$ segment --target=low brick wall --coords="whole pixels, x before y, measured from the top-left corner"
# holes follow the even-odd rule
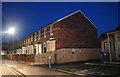
[[[21,54],[21,60],[22,62],[26,62],[26,54]]]
[[[36,55],[35,58],[35,62],[37,63],[44,64],[48,64],[49,60],[49,55],[51,58],[51,62],[54,63],[54,52],[49,53],[48,51],[48,53],[40,54]]]
[[[29,54],[31,55],[26,55],[26,62],[30,63],[34,63],[35,61],[35,54]]]
[[[25,54],[10,54],[6,56],[9,60],[14,60],[27,63],[33,63],[44,64],[48,64],[49,60],[49,57],[51,57],[51,60],[52,64],[56,63],[58,64],[63,63],[74,62],[79,61],[83,61],[90,60],[99,59],[100,49],[98,48],[62,48],[64,49],[60,49],[56,51],[50,53],[50,52],[45,53],[36,55],[34,54],[27,55]]]
[[[13,59],[12,54],[8,54],[7,57],[10,61],[11,60]]]
[[[80,61],[91,60],[98,59],[99,58],[100,50],[99,48],[82,48],[76,49],[72,49],[66,48],[68,49],[61,49],[57,51],[57,63],[59,64],[60,63],[64,63],[71,62]]]
[[[1,60],[2,59],[6,59],[8,57],[5,55],[0,55]]]
[[[70,62],[81,61],[90,60],[99,59],[100,49],[98,48],[72,48],[74,49],[68,48],[63,48],[65,49],[61,49],[54,52],[51,52],[51,54],[49,53],[39,54],[35,56],[35,62],[37,63],[48,64],[49,56],[50,54],[51,56],[51,62],[54,63],[55,63],[55,62],[59,64],[62,63],[66,63]],[[56,57],[55,55],[56,53]]]

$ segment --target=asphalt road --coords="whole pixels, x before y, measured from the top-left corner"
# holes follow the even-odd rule
[[[24,64],[19,62],[8,60],[3,60],[2,64],[1,64],[0,68],[2,68],[2,74],[5,75],[14,75],[11,77],[15,77],[21,75],[24,77],[28,76],[29,77],[37,77],[35,76],[40,77],[75,77],[79,75],[79,77],[120,77],[120,66],[118,63],[117,65],[111,64],[104,64],[96,63],[98,64],[94,63],[84,63],[86,64],[82,63],[83,64],[79,63],[78,65],[78,63],[74,65],[75,64],[69,65],[71,64],[56,66],[52,67],[52,69],[49,69],[48,66],[42,66],[36,65],[38,66],[34,65]],[[57,70],[54,70],[55,69]]]
[[[37,75],[41,76],[48,75],[48,76],[51,75],[51,76],[54,75],[52,76],[58,75],[56,76],[60,75],[58,76],[67,75],[65,76],[70,75],[72,74],[70,74],[64,73],[52,70],[45,66],[46,67],[40,66],[35,66],[27,64],[20,63],[15,61],[5,60],[3,60],[3,65],[6,65],[7,66],[14,69],[14,70],[18,71],[22,74],[26,76],[29,75],[29,76],[32,75],[30,76]],[[4,66],[4,68],[2,65],[2,68],[6,71],[5,74],[6,75],[13,75],[13,73],[7,70],[8,69]]]

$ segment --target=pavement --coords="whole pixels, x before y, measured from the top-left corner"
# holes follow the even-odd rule
[[[12,68],[4,64],[0,61],[0,76],[3,77],[8,77],[6,76],[13,77],[23,77],[23,75],[19,72],[16,70],[15,70]]]
[[[51,77],[49,76],[55,77],[53,76],[57,77],[55,76],[60,77],[69,77],[67,76],[71,77],[69,76],[74,77],[78,76],[81,77],[120,77],[120,65],[119,63],[111,62],[107,63],[109,62],[100,63],[102,62],[89,62],[85,63],[87,62],[81,63],[83,62],[75,63],[56,65],[52,66],[52,69],[49,69],[48,66],[35,65],[31,65],[18,62],[10,60],[3,60],[2,63],[3,65],[8,67],[15,71],[16,73],[17,71],[17,75],[21,75],[22,77],[31,76],[31,77],[36,76],[34,77],[39,76],[37,77],[43,76],[41,77],[46,76],[47,76]],[[3,71],[6,71],[3,67],[1,67],[5,70]],[[7,73],[9,73],[8,71]],[[9,75],[11,75],[10,73]]]
[[[54,70],[63,72],[70,73],[71,75],[71,73],[76,75],[83,76],[88,77],[86,76],[91,77],[120,77],[120,63],[118,62],[101,62],[103,63],[99,62],[87,62],[89,63],[84,63],[70,64],[64,65],[66,64],[62,65],[59,65],[54,67]]]

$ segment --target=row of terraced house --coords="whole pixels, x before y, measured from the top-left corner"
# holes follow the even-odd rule
[[[93,60],[98,59],[99,57],[100,51],[98,37],[97,33],[97,29],[93,23],[80,11],[77,11],[73,13],[60,19],[55,21],[40,29],[30,34],[20,41],[17,47],[17,44],[14,45],[16,45],[16,49],[14,49],[14,54],[13,52],[8,54],[7,57],[9,59],[18,60],[18,61],[34,63],[39,64],[48,64],[48,60],[51,59],[52,64],[57,63],[64,63],[80,61]]]

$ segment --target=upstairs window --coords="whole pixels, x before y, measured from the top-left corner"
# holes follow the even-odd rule
[[[25,41],[24,39],[24,43],[25,45]]]
[[[30,37],[28,35],[28,43],[31,42],[29,41]]]
[[[50,34],[52,37],[53,33],[53,26],[54,25],[50,26]]]
[[[39,40],[41,37],[41,33],[39,29],[38,36]]]
[[[36,41],[37,33],[35,31],[34,36],[34,41]]]
[[[44,30],[44,39],[46,36],[46,27]]]
[[[31,43],[33,40],[33,36],[31,34]]]
[[[27,40],[26,38],[26,42],[27,44]]]
[[[28,43],[28,38],[26,38],[26,43]]]
[[[24,39],[24,44],[26,44],[26,39]]]

